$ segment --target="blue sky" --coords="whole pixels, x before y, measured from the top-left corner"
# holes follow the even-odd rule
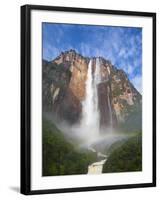
[[[117,68],[122,69],[127,73],[130,80],[141,94],[142,92],[142,28],[126,27],[98,26],[66,24],[43,23],[42,27],[43,53],[43,59],[50,61],[56,57],[63,51],[73,49],[84,56],[90,57],[97,56],[101,56],[111,61],[111,63],[117,67]]]

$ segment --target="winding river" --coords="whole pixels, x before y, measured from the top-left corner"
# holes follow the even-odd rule
[[[97,152],[97,156],[98,157],[104,158],[102,160],[95,162],[88,166],[88,174],[101,174],[103,170],[103,166],[107,160],[107,155],[103,154],[100,152],[98,152],[94,149],[94,148],[90,147],[88,149],[93,152]]]

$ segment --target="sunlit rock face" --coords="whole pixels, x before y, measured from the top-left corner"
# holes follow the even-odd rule
[[[51,62],[60,65],[62,64],[64,68],[66,68],[70,71],[71,75],[70,80],[67,86],[67,87],[79,101],[82,101],[85,95],[85,83],[87,75],[87,71],[88,67],[89,59],[85,58],[78,54],[73,50],[70,50],[70,51],[63,53],[58,57],[54,60]]]
[[[60,54],[57,58],[50,62],[43,61],[43,109],[44,112],[51,112],[59,119],[64,120],[71,124],[78,123],[81,121],[82,113],[82,106],[84,101],[86,97],[86,85],[87,75],[90,58],[84,57],[73,50],[71,50]],[[108,61],[101,57],[97,59],[100,70],[100,79],[97,83],[97,93],[100,117],[100,125],[102,128],[112,126],[116,127],[118,123],[125,122],[134,106],[138,107],[141,106],[141,94],[137,91],[129,80],[126,74],[123,70],[119,70]],[[92,58],[92,72],[93,76],[96,69],[96,58]]]

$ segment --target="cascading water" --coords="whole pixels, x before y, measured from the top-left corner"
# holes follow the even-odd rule
[[[99,58],[96,58],[96,66],[94,76],[95,83],[96,87],[101,81],[101,77],[100,68],[100,62]]]
[[[112,133],[113,125],[112,112],[111,105],[110,94],[110,90],[109,85],[107,89],[108,93],[108,105],[109,109],[110,123],[110,129],[112,130],[110,130]]]
[[[81,125],[80,123],[81,130],[85,136],[85,142],[84,146],[88,145],[87,146],[88,150],[89,150],[97,154],[97,157],[102,158],[101,160],[93,163],[88,166],[88,174],[98,174],[102,173],[103,167],[103,165],[107,162],[108,156],[103,153],[103,147],[102,149],[102,153],[100,148],[104,143],[105,140],[105,148],[111,147],[109,146],[122,138],[120,136],[116,137],[112,132],[113,121],[112,118],[112,112],[110,94],[110,88],[111,87],[107,86],[108,99],[106,99],[108,104],[108,113],[110,120],[110,129],[109,136],[107,133],[106,136],[100,134],[100,115],[98,97],[98,84],[102,83],[101,72],[101,68],[100,59],[96,57],[96,60],[91,59],[88,65],[87,77],[86,82],[86,86],[85,90],[86,92],[84,101],[82,103],[82,114]],[[94,67],[93,62],[95,61],[95,69]]]
[[[93,74],[93,63],[92,58],[89,63],[88,68],[86,84],[86,94],[85,99],[82,103],[82,116],[81,127],[83,127],[83,131],[85,131],[91,139],[95,139],[99,134],[99,129],[100,117],[98,105],[98,97],[97,84],[99,83],[100,79],[100,67],[99,60],[96,59],[96,64],[95,69]]]
[[[82,103],[82,112],[81,125],[81,129],[90,142],[100,136],[100,115],[98,99],[98,84],[101,83],[102,83],[101,72],[101,67],[100,59],[98,58],[96,58],[96,60],[91,59],[89,62],[88,67],[86,83],[85,82],[86,88],[85,88],[86,93],[84,101]],[[111,134],[112,132],[113,126],[112,111],[110,95],[110,88],[111,87],[107,86],[107,90],[108,96],[107,101],[108,107],[108,111],[109,119],[110,119],[108,128]],[[94,67],[94,63],[92,62],[95,62],[95,69]],[[109,80],[110,79],[106,80],[109,81]]]

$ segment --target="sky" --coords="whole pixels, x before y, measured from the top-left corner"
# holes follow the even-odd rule
[[[88,57],[96,57],[101,56],[108,60],[119,69],[123,69],[127,74],[130,80],[133,84],[136,89],[142,94],[142,29],[134,27],[123,27],[91,25],[64,24],[47,23],[42,23],[42,31],[43,53],[43,59],[50,61],[57,57],[60,53],[71,49],[75,50],[82,55]]]

